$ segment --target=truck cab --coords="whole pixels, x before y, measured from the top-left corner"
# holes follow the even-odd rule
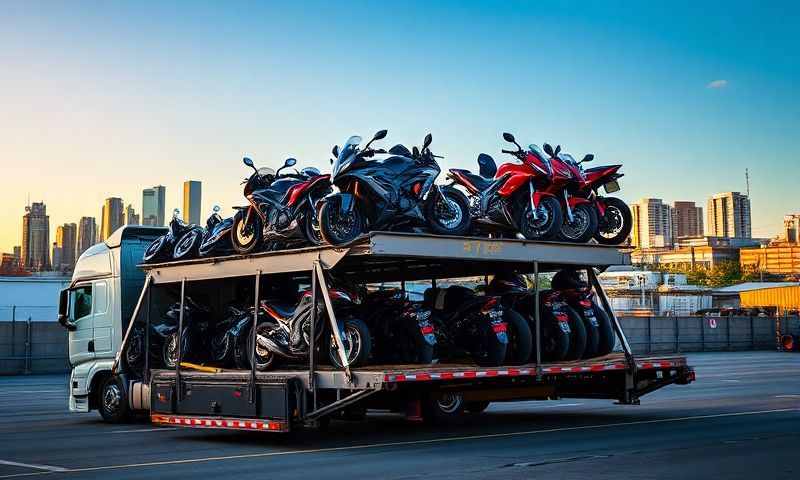
[[[101,406],[104,385],[112,379],[112,367],[145,280],[145,273],[136,266],[141,262],[144,251],[153,240],[167,232],[166,227],[134,226],[124,226],[116,231],[107,239],[87,249],[77,261],[69,287],[61,291],[59,302],[59,323],[68,330],[69,358],[71,369],[69,388],[69,410],[75,412],[87,412]],[[122,399],[123,385],[117,385],[116,392],[118,401]],[[108,394],[115,395],[113,389]]]

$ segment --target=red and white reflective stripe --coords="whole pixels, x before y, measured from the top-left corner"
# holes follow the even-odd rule
[[[151,422],[155,424],[204,428],[237,429],[241,430],[262,431],[288,431],[288,424],[283,422],[255,419],[241,419],[213,418],[189,416],[181,416],[157,414],[151,414]]]
[[[459,379],[468,379],[494,377],[527,376],[537,375],[536,368],[506,368],[504,369],[493,369],[458,371],[419,372],[409,373],[393,373],[384,375],[384,381],[390,383]],[[559,366],[544,366],[541,373],[550,375],[625,370],[628,366],[622,362],[613,362],[571,366],[567,365]],[[644,370],[678,367],[682,363],[664,360],[651,362],[637,362],[637,369]]]

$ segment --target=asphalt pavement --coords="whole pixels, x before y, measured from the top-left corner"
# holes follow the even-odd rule
[[[796,478],[800,472],[800,354],[769,352],[726,352],[687,355],[696,369],[698,381],[688,386],[670,386],[642,398],[640,406],[615,405],[612,401],[572,399],[544,402],[496,403],[481,415],[468,416],[458,425],[436,428],[407,423],[400,415],[372,414],[366,422],[333,422],[327,431],[299,431],[288,435],[153,427],[144,421],[123,425],[104,425],[97,413],[72,414],[67,411],[66,376],[0,377],[0,479],[36,477],[59,478],[202,478],[336,479],[545,478],[549,479],[724,478]]]

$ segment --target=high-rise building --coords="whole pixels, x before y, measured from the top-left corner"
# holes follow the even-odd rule
[[[14,246],[13,249],[13,255],[16,260],[16,264],[20,266],[21,258],[21,246]]]
[[[53,271],[62,271],[62,248],[58,246],[57,242],[53,242],[51,251],[52,267]]]
[[[632,245],[637,248],[667,247],[672,245],[672,222],[671,209],[669,205],[663,203],[661,199],[651,198],[643,198],[632,205],[633,224],[632,233]]]
[[[111,236],[116,230],[124,225],[124,208],[122,199],[117,197],[111,197],[106,199],[103,206],[101,224],[101,236],[100,241],[105,240]]]
[[[142,207],[142,215],[141,219],[143,225],[164,226],[165,218],[165,187],[160,185],[143,190]]]
[[[678,238],[687,237],[696,237],[703,236],[704,232],[703,223],[703,211],[701,207],[697,207],[694,202],[686,201],[675,201],[672,208],[672,222],[673,244]]]
[[[128,204],[125,210],[124,221],[124,225],[140,225],[140,218],[138,214],[136,214],[132,204]]]
[[[712,236],[735,238],[752,238],[751,231],[751,221],[750,202],[748,197],[738,192],[727,192],[713,195],[707,202],[707,211],[706,234]]]
[[[46,212],[46,206],[43,202],[35,203],[25,208],[26,213],[23,217],[23,233],[21,249],[21,265],[26,269],[36,271],[47,271],[50,267],[50,254],[49,217]]]
[[[96,243],[97,237],[97,229],[96,222],[94,217],[82,217],[79,222],[76,245],[76,259],[80,257],[80,255],[90,247]]]
[[[53,259],[53,269],[58,270],[72,270],[76,262],[77,244],[77,225],[74,223],[66,223],[57,227],[56,234],[56,240],[55,244],[60,250],[60,261],[57,263],[54,255]]]
[[[782,238],[782,240],[788,243],[800,244],[800,213],[792,214],[784,216],[784,228]]]
[[[186,222],[196,224],[200,224],[201,208],[201,181],[184,181],[183,206],[183,220]]]

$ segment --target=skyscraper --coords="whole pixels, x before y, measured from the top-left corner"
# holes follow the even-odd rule
[[[201,181],[184,181],[183,206],[183,220],[189,223],[200,224],[201,206]]]
[[[77,245],[77,225],[74,223],[66,223],[57,227],[55,245],[60,249],[60,261],[56,262],[55,255],[53,259],[53,268],[57,270],[71,270],[74,266],[76,261]]]
[[[672,245],[672,220],[671,209],[669,205],[663,203],[661,199],[651,198],[643,198],[632,205],[633,223],[632,233],[633,247],[640,248],[667,247]]]
[[[76,245],[76,259],[79,258],[82,253],[90,247],[95,244],[97,236],[97,229],[96,222],[94,217],[82,217],[79,222]]]
[[[124,224],[124,209],[122,199],[117,197],[111,197],[106,199],[103,206],[101,224],[101,241],[105,240],[111,236],[111,234]]]
[[[142,214],[141,219],[143,225],[164,226],[165,218],[165,187],[160,185],[143,190],[142,205]]]
[[[738,192],[725,192],[712,196],[707,202],[707,221],[706,228],[708,236],[713,236],[733,238],[752,238],[751,231],[751,218],[749,197]]]
[[[49,217],[46,212],[46,206],[43,202],[35,203],[25,208],[26,213],[23,217],[23,233],[21,255],[21,263],[23,267],[29,270],[39,271],[48,270],[50,267],[50,256]]]
[[[703,211],[701,207],[697,207],[694,202],[686,201],[675,201],[672,208],[672,216],[673,242],[679,238],[684,237],[693,237],[702,236],[704,232],[703,225]]]
[[[124,221],[124,225],[140,225],[140,218],[138,214],[136,214],[132,204],[128,204],[125,210]]]

